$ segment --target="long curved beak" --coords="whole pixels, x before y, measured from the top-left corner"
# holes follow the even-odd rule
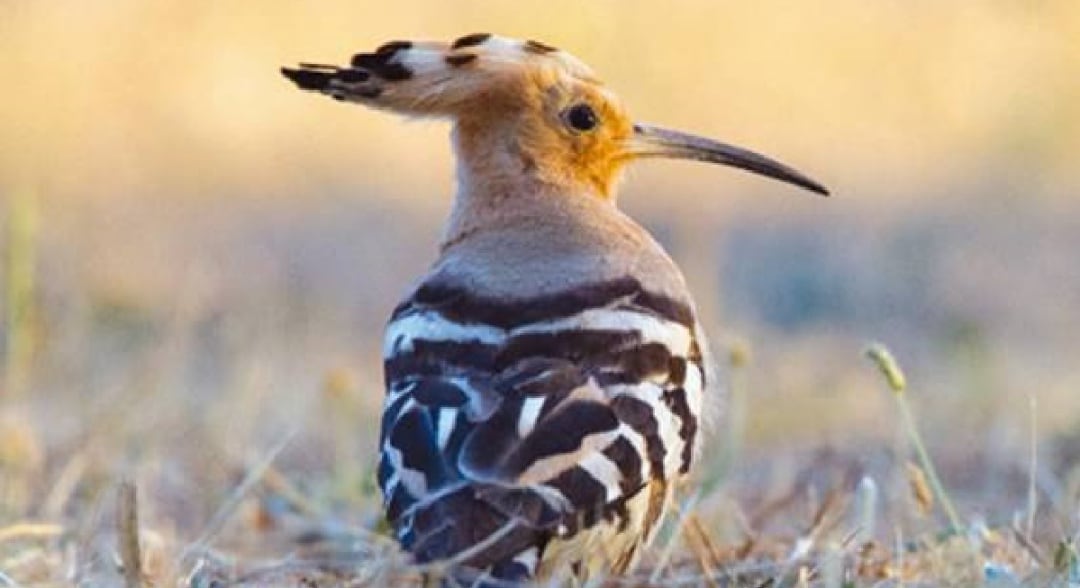
[[[735,167],[795,185],[825,196],[829,196],[829,191],[823,186],[795,169],[760,154],[738,147],[690,134],[645,124],[634,124],[634,137],[630,141],[629,154],[638,158],[659,157],[702,161]]]

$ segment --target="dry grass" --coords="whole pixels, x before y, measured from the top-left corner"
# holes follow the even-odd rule
[[[398,550],[381,523],[369,471],[350,468],[344,460],[358,458],[350,447],[373,432],[355,428],[354,416],[366,410],[357,376],[339,368],[326,375],[311,413],[282,432],[251,442],[259,426],[232,421],[203,426],[195,414],[173,415],[151,423],[136,397],[145,391],[139,387],[117,393],[99,415],[106,425],[61,441],[54,438],[56,422],[38,420],[33,402],[12,402],[4,407],[0,443],[0,490],[5,498],[0,528],[0,586],[138,585],[209,587],[240,586],[414,586],[440,569],[414,566]],[[760,588],[786,586],[1071,586],[1080,580],[1076,549],[1076,491],[1057,495],[1044,480],[1006,484],[1007,479],[1025,474],[1024,464],[1005,464],[990,456],[977,463],[995,483],[988,496],[964,487],[967,518],[942,508],[951,502],[926,449],[904,449],[923,445],[915,417],[900,422],[895,446],[786,451],[781,458],[769,453],[718,458],[706,467],[732,468],[735,473],[686,497],[640,568],[626,577],[605,579],[609,586],[740,586]],[[873,347],[871,355],[882,369],[888,389],[903,403],[908,392],[898,368],[883,347]],[[729,369],[730,384],[741,387],[747,354],[740,346]],[[260,412],[258,394],[241,386],[239,411]],[[1044,499],[1039,510],[1025,493],[1030,482]]]
[[[100,297],[81,306],[51,298],[50,284],[27,273],[41,238],[27,221],[33,211],[17,210],[8,215],[9,256],[27,256],[6,263],[8,340],[18,342],[6,360],[23,393],[8,387],[0,397],[0,586],[414,586],[440,569],[415,567],[397,548],[381,522],[372,447],[380,401],[377,351],[334,311],[285,298],[231,306],[201,290],[201,278],[162,307]],[[920,390],[934,385],[923,376],[912,390],[889,351],[874,345],[869,353],[880,373],[850,350],[808,339],[816,351],[807,359],[787,344],[781,370],[759,363],[743,338],[730,337],[724,354],[730,403],[714,440],[723,450],[709,453],[653,550],[630,576],[603,579],[610,586],[1009,586],[1072,586],[1080,582],[1077,548],[1080,508],[1080,441],[1068,426],[1040,427],[1042,421],[1076,422],[1047,411],[1040,420],[1031,396],[1005,395],[989,405],[979,390],[998,385],[986,352],[967,351],[955,361],[971,373],[954,386],[976,391],[940,402]],[[1071,411],[1069,398],[1042,393],[1043,407]],[[760,384],[793,391],[780,398]],[[935,370],[947,373],[950,362],[937,362]]]
[[[242,586],[344,586],[420,585],[424,570],[410,564],[378,529],[324,522],[291,512],[275,512],[274,504],[282,499],[265,481],[252,488],[253,494],[232,503],[226,534],[186,543],[182,536],[147,525],[140,529],[137,542],[127,524],[135,518],[110,496],[102,496],[93,516],[79,515],[53,523],[26,521],[0,528],[0,580],[7,586],[125,585]],[[853,491],[838,487],[816,501],[800,496],[770,507],[768,516],[755,521],[767,526],[780,519],[801,525],[795,534],[765,532],[748,526],[735,542],[718,537],[713,525],[730,525],[705,509],[683,517],[637,571],[628,577],[607,579],[612,586],[889,586],[893,585],[962,586],[987,584],[1010,586],[1066,585],[1066,578],[1077,579],[1076,553],[1069,539],[1047,542],[1029,536],[1016,524],[991,528],[977,522],[956,533],[927,531],[903,537],[897,527],[895,540],[860,540],[860,529],[852,525]],[[115,508],[127,513],[110,519],[101,517],[102,510]]]
[[[728,361],[729,404],[678,512],[633,577],[606,579],[611,585],[804,586],[1079,586],[1080,582],[1080,336],[1080,213],[1075,155],[1080,146],[1079,5],[1073,0],[1031,3],[735,2],[504,3],[424,0],[400,6],[372,0],[332,0],[316,9],[301,3],[144,2],[0,2],[0,46],[19,91],[6,92],[0,115],[0,208],[3,250],[3,387],[0,391],[0,586],[411,586],[422,577],[386,535],[372,478],[381,393],[378,341],[383,321],[408,282],[429,260],[453,174],[443,127],[401,122],[301,96],[277,77],[278,64],[344,55],[395,37],[449,38],[485,29],[565,46],[595,66],[641,117],[757,147],[823,177],[838,194],[828,205],[798,198],[757,180],[690,166],[643,166],[628,183],[622,203],[656,232],[681,263]],[[884,338],[904,361],[910,388],[883,379],[858,353],[865,338]]]
[[[380,520],[379,497],[373,483],[373,444],[381,400],[376,326],[389,305],[372,304],[357,321],[326,295],[326,282],[266,284],[258,274],[187,274],[182,291],[148,301],[79,283],[48,268],[82,242],[37,232],[30,198],[11,199],[7,221],[5,390],[0,394],[0,586],[411,586],[439,570],[414,566],[399,552]],[[699,471],[654,549],[630,577],[604,579],[612,586],[1028,586],[1072,586],[1079,583],[1080,452],[1074,389],[1066,368],[1058,390],[1007,377],[1020,363],[966,329],[952,350],[928,338],[903,348],[938,350],[920,359],[912,387],[883,347],[871,348],[880,374],[845,340],[819,334],[773,337],[767,330],[752,330],[764,343],[751,352],[743,337],[720,339],[730,402]],[[392,288],[372,283],[369,294]],[[299,238],[290,247],[311,247]]]

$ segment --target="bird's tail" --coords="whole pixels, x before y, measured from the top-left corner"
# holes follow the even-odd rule
[[[426,504],[418,505],[402,522],[399,533],[403,546],[414,555],[418,563],[445,562],[453,585],[516,586],[533,578],[545,546],[554,533],[558,515],[538,493],[530,489],[510,488],[487,484],[469,483]]]

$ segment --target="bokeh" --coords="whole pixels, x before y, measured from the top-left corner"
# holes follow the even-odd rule
[[[1034,425],[1049,493],[1068,493],[1067,477],[1080,452],[1080,8],[1074,0],[957,2],[829,0],[825,2],[631,1],[467,2],[244,2],[109,0],[95,2],[14,0],[0,4],[0,44],[5,80],[0,106],[0,185],[6,257],[6,281],[4,431],[32,447],[17,455],[35,475],[0,501],[0,519],[72,508],[63,495],[41,502],[61,477],[97,473],[103,486],[119,471],[134,471],[156,494],[154,520],[191,540],[233,480],[234,467],[295,429],[300,440],[284,450],[282,468],[312,474],[306,492],[348,505],[353,488],[368,486],[381,396],[381,327],[397,300],[432,259],[455,184],[446,122],[407,121],[296,91],[277,70],[300,61],[339,62],[390,39],[448,38],[483,31],[540,40],[570,51],[591,65],[641,119],[752,147],[805,171],[833,189],[829,200],[728,169],[677,162],[644,162],[628,173],[620,205],[653,231],[685,269],[722,363],[736,353],[741,391],[717,437],[740,444],[725,474],[742,490],[825,451],[868,464],[898,436],[891,399],[861,351],[870,340],[887,343],[907,369],[912,401],[947,484],[960,489],[961,508],[993,518],[1012,515],[1005,479],[1026,468]]]

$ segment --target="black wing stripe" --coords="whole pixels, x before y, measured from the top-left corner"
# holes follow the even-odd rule
[[[531,333],[510,337],[495,358],[495,369],[499,370],[507,368],[524,359],[535,357],[545,357],[568,360],[572,362],[595,361],[608,358],[622,351],[633,348],[639,344],[642,336],[637,331],[589,330],[568,330],[548,333]]]
[[[578,514],[580,519],[572,522],[570,531],[572,535],[580,526],[591,527],[601,515],[606,502],[606,490],[603,484],[597,480],[583,468],[576,466],[568,469],[544,484],[559,491],[574,507],[574,512]]]
[[[642,344],[636,348],[618,353],[615,359],[617,364],[621,370],[633,376],[637,381],[643,381],[655,378],[661,378],[666,379],[670,377],[672,364],[672,355],[669,349],[661,343],[653,342]]]
[[[585,383],[587,379],[579,365],[567,360],[547,357],[535,357],[520,361],[510,369],[505,370],[500,373],[495,383],[500,389],[527,396],[548,396],[559,391],[573,389]]]
[[[581,379],[581,374],[598,375],[606,383],[632,384],[644,381],[674,379],[675,375],[685,377],[685,364],[680,364],[664,344],[657,342],[642,343],[638,331],[590,330],[568,330],[549,333],[530,333],[509,338],[503,347],[476,342],[436,341],[421,339],[413,340],[413,350],[396,354],[385,361],[385,370],[388,383],[403,381],[411,377],[464,375],[480,373],[518,371],[522,363],[540,360],[563,361],[573,367],[559,373],[568,379]],[[552,386],[545,384],[538,393],[543,394]]]
[[[419,404],[432,407],[450,407],[457,408],[463,406],[468,400],[467,394],[459,387],[444,380],[426,379],[415,386],[411,393],[412,398]]]
[[[517,431],[517,420],[520,409],[521,398],[510,400],[517,406],[509,406],[509,402],[500,407],[490,418],[475,425],[465,438],[458,463],[467,474],[486,477],[493,476],[502,471],[506,456],[520,441]]]
[[[420,473],[424,475],[428,492],[441,487],[453,477],[436,442],[437,436],[429,411],[419,408],[406,411],[396,420],[389,435],[389,444],[401,452],[403,467]]]
[[[637,450],[625,436],[621,435],[604,450],[603,455],[616,464],[621,474],[620,486],[623,496],[632,496],[643,484],[642,468],[643,462]]]
[[[477,483],[447,492],[434,501],[416,505],[410,525],[402,529],[402,542],[421,563],[454,556],[505,529],[509,532],[482,551],[462,563],[473,568],[485,569],[501,561],[512,559],[532,546],[543,546],[551,535],[557,515],[537,492],[531,489],[514,489]]]
[[[619,422],[610,407],[594,402],[576,402],[572,401],[549,417],[540,421],[530,434],[519,444],[508,458],[503,471],[510,476],[518,476],[534,464],[548,457],[576,452],[588,436],[617,429]]]
[[[651,406],[646,402],[628,395],[621,395],[614,398],[610,405],[621,422],[625,423],[644,438],[646,446],[646,457],[650,464],[650,471],[652,476],[661,480],[665,480],[664,467],[664,459],[667,452],[659,432],[659,426]]]
[[[417,499],[411,495],[405,487],[399,483],[392,491],[386,503],[385,509],[387,519],[391,521],[397,520],[402,514],[407,509],[416,503]]]
[[[477,342],[440,341],[421,339],[415,339],[411,351],[398,353],[386,359],[384,363],[384,370],[387,383],[393,383],[409,377],[431,376],[444,377],[458,373],[481,372],[492,373],[493,359],[500,349],[496,346]]]
[[[661,295],[646,292],[638,280],[630,277],[581,286],[558,293],[521,300],[496,299],[473,294],[461,287],[445,282],[432,281],[419,287],[412,297],[397,307],[391,317],[391,321],[426,308],[430,308],[459,323],[481,323],[507,329],[571,316],[587,309],[603,307],[625,300],[623,307],[641,310],[689,327],[693,326],[693,313],[688,305]]]
[[[406,393],[399,396],[384,408],[381,421],[380,445],[384,444],[387,436],[393,428],[404,407],[410,400],[410,396]]]
[[[687,361],[685,358],[668,355],[668,373],[670,383],[676,386],[683,386],[685,382],[687,366]]]

